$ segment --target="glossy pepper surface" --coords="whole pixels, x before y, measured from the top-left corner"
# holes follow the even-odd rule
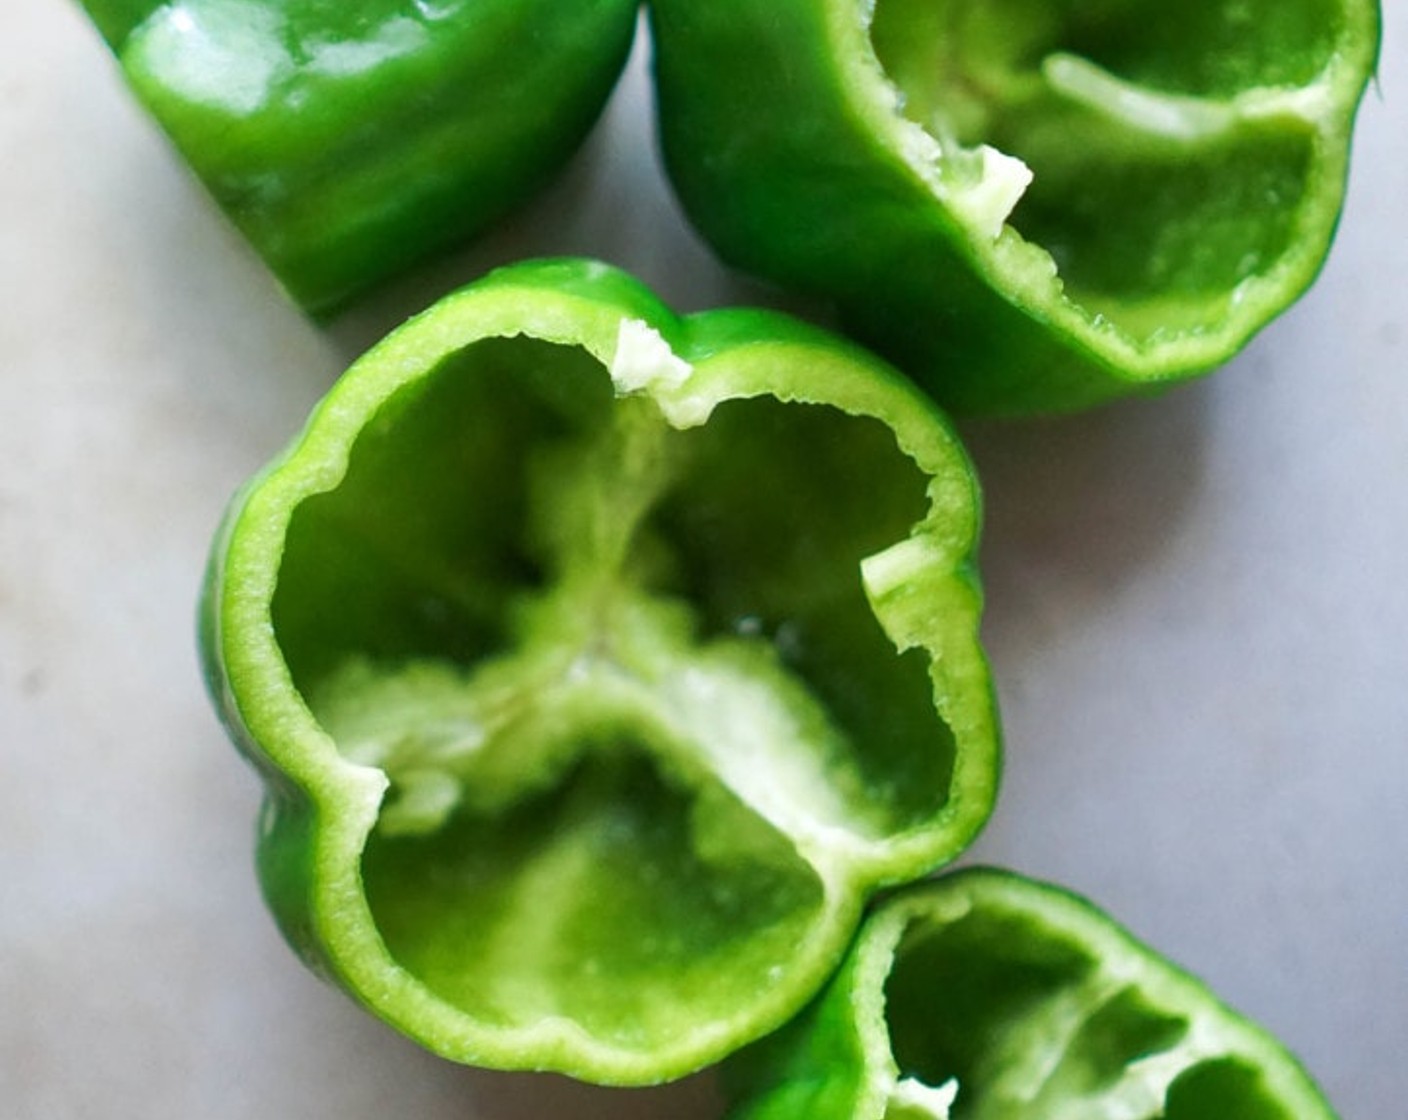
[[[329,313],[375,282],[481,231],[541,187],[585,138],[625,63],[637,17],[637,0],[377,0],[349,3],[309,0],[84,0],[85,7],[117,55],[129,85],[294,298],[313,313]]]
[[[735,1100],[729,1120],[1091,1120],[1334,1120],[1330,1107],[1296,1059],[1272,1036],[1223,1004],[1207,987],[1137,940],[1087,901],[1056,887],[1003,871],[977,867],[893,894],[867,920],[849,957],[822,998],[783,1031],[742,1052],[725,1068]]]
[[[650,0],[661,133],[668,170],[690,218],[728,262],[835,302],[848,327],[911,374],[952,411],[998,413],[1069,410],[1168,384],[1221,364],[1310,284],[1327,251],[1342,205],[1353,117],[1376,59],[1379,29],[1375,0],[1196,0],[1188,4],[1127,0],[710,0]]]
[[[979,498],[966,457],[931,402],[885,365],[836,338],[773,313],[724,310],[677,318],[630,277],[599,263],[560,259],[498,270],[401,328],[344,374],[291,447],[238,495],[212,551],[201,636],[209,685],[233,737],[268,780],[258,862],[267,898],[293,946],[387,1021],[444,1056],[484,1066],[556,1069],[599,1082],[653,1082],[709,1063],[790,1018],[834,969],[874,888],[915,878],[960,852],[988,816],[995,790],[998,740],[988,672],[976,636],[981,601],[972,566]]]

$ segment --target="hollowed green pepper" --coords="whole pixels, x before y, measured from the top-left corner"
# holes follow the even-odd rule
[[[734,1102],[729,1120],[1249,1120],[1333,1120],[1333,1112],[1305,1071],[1278,1041],[1221,1002],[1208,988],[1140,942],[1088,902],[1058,888],[993,869],[968,869],[893,895],[868,918],[844,966],[822,997],[785,1030],[743,1051],[725,1067]]]
[[[1353,116],[1377,56],[1379,8],[1375,0],[1202,0],[1181,4],[1140,0],[710,0],[650,0],[661,133],[668,170],[689,216],[728,262],[835,302],[847,325],[956,411],[1002,413],[1073,409],[1166,385],[1221,364],[1306,288],[1323,262],[1341,209]]]
[[[981,601],[972,566],[979,498],[967,458],[930,402],[880,361],[831,336],[771,312],[719,311],[678,318],[626,275],[597,263],[553,260],[506,268],[444,300],[368,353],[334,387],[293,446],[239,493],[214,546],[201,619],[207,679],[231,734],[268,781],[257,863],[268,900],[292,945],[386,1021],[448,1058],[495,1067],[555,1069],[602,1082],[655,1082],[712,1062],[791,1017],[834,970],[875,887],[918,877],[960,852],[990,813],[997,775],[997,732],[989,676],[976,636]]]
[[[366,0],[355,3],[294,0],[82,0],[121,62],[127,81],[234,222],[246,235],[295,299],[313,313],[329,313],[366,287],[421,259],[472,236],[524,200],[562,166],[596,120],[626,60],[637,17],[637,0]]]

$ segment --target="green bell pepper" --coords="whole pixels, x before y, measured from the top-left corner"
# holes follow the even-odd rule
[[[120,61],[128,82],[217,200],[296,300],[314,314],[329,314],[365,288],[414,263],[477,234],[546,183],[587,135],[623,68],[636,26],[638,0],[377,0],[348,4],[301,0],[82,0]]]
[[[951,410],[975,414],[1070,410],[1168,385],[1224,362],[1309,285],[1324,259],[1342,206],[1353,117],[1377,57],[1379,14],[1376,0],[1195,0],[1190,4],[1112,0],[1066,3],[1055,0],[650,0],[661,138],[669,175],[690,218],[727,262],[833,302],[848,329],[910,373]]]
[[[1059,888],[993,869],[968,869],[892,895],[868,918],[847,961],[820,999],[783,1031],[741,1052],[724,1068],[734,1103],[729,1120],[1234,1120],[1333,1120],[1333,1112],[1304,1070],[1279,1042],[1219,1001],[1205,986],[1135,939],[1090,903]]]
[[[929,400],[873,356],[777,313],[724,310],[677,318],[635,281],[603,264],[563,259],[505,268],[436,304],[356,362],[317,409],[297,442],[237,495],[212,551],[200,628],[208,683],[231,734],[268,782],[257,860],[267,899],[292,945],[382,1018],[438,1053],[476,1065],[555,1069],[605,1083],[657,1082],[714,1061],[793,1016],[834,971],[875,888],[916,878],[962,851],[990,813],[998,771],[998,733],[988,670],[977,639],[981,599],[972,564],[979,513],[977,486],[963,451]]]

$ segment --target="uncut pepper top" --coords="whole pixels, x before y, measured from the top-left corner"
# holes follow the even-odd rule
[[[214,197],[298,303],[315,315],[330,315],[374,284],[478,234],[540,189],[579,146],[602,109],[625,63],[638,17],[636,0],[380,0],[350,4],[311,0],[83,0],[84,6],[118,57],[128,83]]]

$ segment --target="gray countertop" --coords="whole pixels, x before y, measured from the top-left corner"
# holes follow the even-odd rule
[[[208,541],[230,491],[287,440],[340,369],[373,338],[450,285],[516,256],[585,251],[625,264],[682,309],[771,298],[718,267],[686,230],[655,165],[642,51],[589,148],[551,192],[486,241],[319,331],[290,307],[128,97],[105,50],[71,2],[7,0],[0,14],[0,1004],[0,1113],[23,1120],[89,1117],[320,1118],[708,1117],[718,1112],[710,1076],[651,1091],[596,1090],[559,1079],[464,1070],[421,1053],[303,970],[281,941],[259,898],[250,858],[259,786],[219,731],[198,679],[191,624]],[[1316,287],[1222,372],[1164,397],[1050,422],[964,425],[987,491],[987,634],[1008,732],[1006,782],[994,821],[968,858],[1049,877],[1085,893],[1289,1042],[1348,1120],[1394,1120],[1408,1099],[1408,384],[1408,7],[1389,2],[1381,83],[1362,110],[1350,196],[1335,249]]]

